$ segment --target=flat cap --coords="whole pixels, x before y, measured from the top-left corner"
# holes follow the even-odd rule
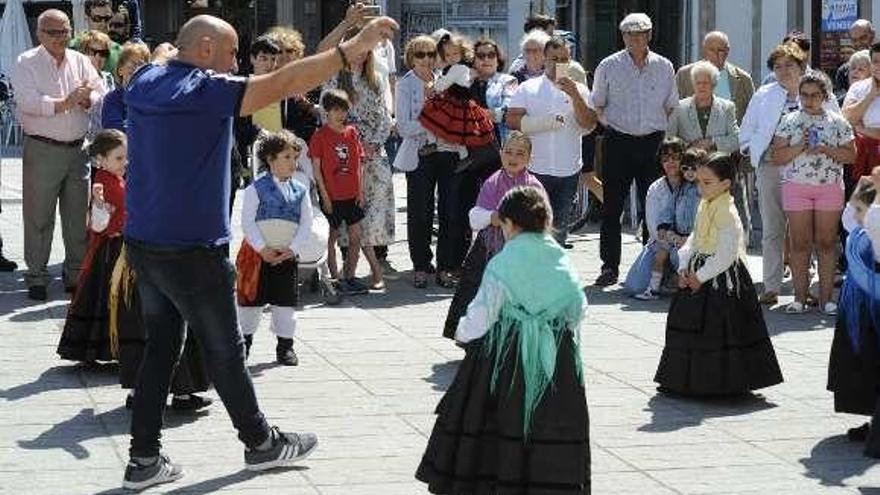
[[[624,33],[633,32],[642,32],[652,30],[652,21],[645,13],[631,13],[622,20],[619,26],[620,31]]]

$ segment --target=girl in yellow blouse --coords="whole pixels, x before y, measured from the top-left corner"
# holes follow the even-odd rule
[[[694,230],[679,251],[679,292],[672,301],[667,318],[666,342],[655,378],[661,392],[697,396],[735,395],[781,383],[782,377],[752,281],[744,262],[743,228],[729,190],[735,174],[735,167],[729,155],[715,152],[705,164],[697,168],[697,183],[702,197],[697,213]]]

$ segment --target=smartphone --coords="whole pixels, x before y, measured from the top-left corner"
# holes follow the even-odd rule
[[[810,127],[808,133],[808,146],[811,148],[816,148],[820,143],[819,129],[815,127]]]
[[[382,16],[382,9],[381,5],[366,5],[363,10],[364,14],[364,20],[368,22],[374,18]]]
[[[558,81],[564,77],[570,77],[570,63],[555,63],[555,80]]]

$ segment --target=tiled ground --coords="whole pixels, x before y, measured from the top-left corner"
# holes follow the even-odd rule
[[[753,493],[772,494],[847,493],[880,494],[880,471],[840,434],[861,419],[835,414],[824,382],[833,321],[813,315],[786,318],[777,309],[767,313],[786,382],[763,392],[763,398],[746,402],[697,402],[656,396],[652,379],[663,342],[664,311],[669,301],[642,304],[615,291],[590,291],[590,313],[583,330],[593,446],[594,490],[595,494],[712,493]],[[257,335],[251,366],[262,405],[272,421],[287,428],[315,430],[321,438],[320,450],[299,469],[255,476],[243,471],[242,452],[227,416],[219,403],[197,419],[169,414],[164,438],[167,452],[188,470],[187,478],[163,488],[167,493],[206,493],[215,492],[415,495],[426,492],[412,477],[432,423],[432,410],[455,370],[462,352],[439,334],[451,293],[434,287],[416,292],[405,279],[391,283],[387,293],[357,298],[335,308],[322,307],[315,296],[306,295],[306,309],[299,314],[299,368],[274,367],[271,339],[267,329]],[[20,272],[0,277],[0,493],[114,493],[120,484],[127,448],[128,417],[113,369],[86,370],[57,359],[54,351],[67,305],[59,284],[50,289],[50,301],[42,305],[26,300]],[[0,226],[8,255],[22,262],[20,161],[3,160],[2,212]],[[575,236],[574,255],[586,281],[598,271],[598,235],[593,231]],[[392,263],[408,268],[404,240],[391,249]],[[54,274],[60,274],[61,245],[58,238],[52,260]],[[637,255],[637,245],[626,237],[625,264]],[[398,205],[403,205],[403,181],[398,177]],[[759,280],[759,266],[752,260],[753,275]]]

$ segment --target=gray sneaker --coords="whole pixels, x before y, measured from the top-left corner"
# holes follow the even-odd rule
[[[130,460],[126,468],[123,483],[123,488],[129,490],[142,490],[155,485],[176,481],[184,476],[184,471],[179,465],[173,464],[166,455],[160,454],[155,462],[151,464],[142,464],[134,460]]]
[[[245,453],[246,470],[255,471],[262,471],[274,468],[292,466],[297,462],[307,457],[316,449],[318,441],[316,435],[311,433],[283,433],[276,427],[271,427],[270,434],[273,438],[273,446],[267,450],[247,449]]]

